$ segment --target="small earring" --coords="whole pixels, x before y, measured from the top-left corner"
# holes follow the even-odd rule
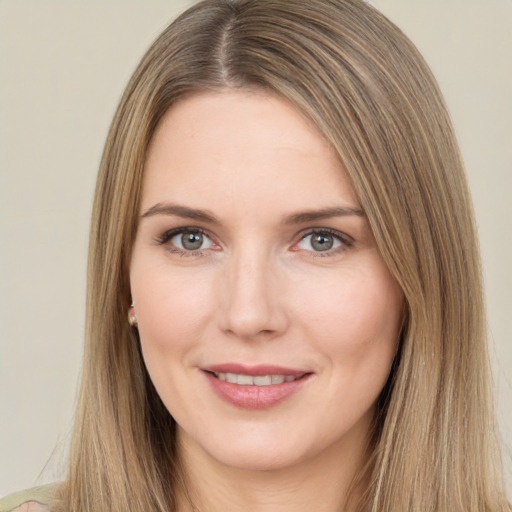
[[[129,309],[128,314],[128,320],[130,327],[135,328],[137,328],[138,325],[137,320],[134,309],[134,304],[132,303]]]

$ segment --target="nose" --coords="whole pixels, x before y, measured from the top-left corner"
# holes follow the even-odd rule
[[[221,285],[219,306],[220,328],[225,332],[245,340],[253,340],[257,338],[271,339],[278,336],[284,332],[288,325],[288,317],[280,284],[278,270],[270,257],[263,253],[258,254],[253,251],[246,251],[252,253],[234,255],[226,265]]]

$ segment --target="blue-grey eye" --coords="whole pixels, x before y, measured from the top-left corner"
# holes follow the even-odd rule
[[[170,241],[174,246],[180,249],[187,251],[193,251],[211,248],[213,244],[211,240],[207,236],[201,232],[195,231],[184,231],[176,235],[171,238]]]
[[[317,252],[323,252],[340,247],[342,243],[340,239],[334,235],[327,232],[315,232],[306,236],[299,242],[298,246],[302,249],[307,250],[311,250]]]

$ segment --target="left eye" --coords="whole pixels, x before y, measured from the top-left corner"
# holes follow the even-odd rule
[[[322,232],[320,231],[311,233],[302,238],[298,245],[299,248],[305,250],[319,252],[325,252],[342,246],[342,241],[340,237],[328,232]]]
[[[195,251],[199,250],[208,249],[212,247],[213,243],[204,233],[196,231],[188,230],[190,231],[183,231],[175,235],[170,238],[170,243],[176,247],[182,250],[187,251]]]

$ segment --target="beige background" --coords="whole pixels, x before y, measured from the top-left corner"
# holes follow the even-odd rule
[[[108,125],[124,85],[143,51],[176,12],[184,7],[184,1],[0,0],[0,435],[0,494],[61,477],[79,373],[83,328],[85,269],[88,223],[96,171]],[[505,456],[509,465],[512,442],[512,253],[512,31],[512,2],[508,0],[376,0],[372,2],[401,26],[423,52],[438,77],[453,116],[467,165],[481,236],[489,314],[489,328],[499,406],[500,425],[508,447]],[[53,451],[54,455],[41,477],[40,473]]]

